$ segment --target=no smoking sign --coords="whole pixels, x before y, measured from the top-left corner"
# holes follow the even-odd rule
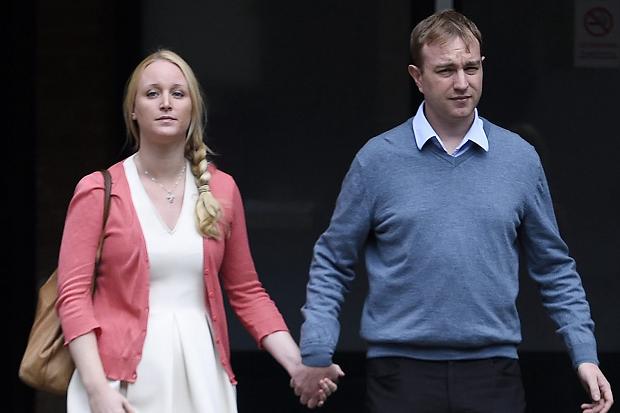
[[[610,34],[614,26],[613,15],[607,8],[601,7],[596,7],[587,11],[584,15],[584,28],[591,36],[600,37]]]
[[[620,32],[617,27],[617,22],[620,17],[620,3],[616,0],[575,0],[575,33],[574,56],[575,66],[584,67],[620,67]]]

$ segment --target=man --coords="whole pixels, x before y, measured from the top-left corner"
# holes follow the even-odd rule
[[[521,340],[517,307],[519,250],[525,255],[530,276],[538,283],[545,308],[557,326],[577,373],[592,401],[581,406],[584,412],[607,413],[613,402],[611,387],[599,369],[593,323],[578,273],[558,230],[544,172],[535,150],[518,136],[478,116],[476,108],[481,95],[483,72],[480,32],[472,21],[452,10],[436,12],[418,24],[411,33],[412,64],[407,69],[425,100],[412,119],[370,140],[357,154],[346,176],[330,224],[315,245],[303,314],[305,319],[301,333],[301,347],[304,369],[291,380],[302,401],[316,390],[316,382],[326,375],[339,335],[338,315],[359,258],[364,259],[369,285],[361,322],[361,334],[367,343],[367,407],[369,412],[457,412],[522,413],[526,409],[516,349]]]

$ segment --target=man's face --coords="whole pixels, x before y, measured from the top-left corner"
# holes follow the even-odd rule
[[[410,65],[408,69],[420,92],[424,95],[425,103],[425,114],[431,125],[443,125],[447,127],[469,122],[473,120],[473,113],[479,101],[481,95],[483,74],[482,63],[483,58],[480,54],[480,48],[478,42],[467,44],[459,37],[454,37],[444,42],[440,41],[424,45],[421,51],[422,67]]]

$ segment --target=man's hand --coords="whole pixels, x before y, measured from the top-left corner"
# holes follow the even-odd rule
[[[607,413],[613,404],[613,396],[610,384],[596,364],[586,362],[579,365],[577,372],[579,379],[589,395],[593,403],[583,403],[581,406],[583,413]]]
[[[321,407],[328,396],[336,390],[338,379],[345,374],[337,364],[333,364],[327,367],[309,367],[302,364],[295,371],[291,376],[290,386],[294,389],[295,394],[300,397],[300,402],[310,408]]]

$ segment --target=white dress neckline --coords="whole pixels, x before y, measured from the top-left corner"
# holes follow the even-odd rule
[[[197,191],[192,191],[195,187],[192,173],[190,167],[189,163],[186,159],[185,180],[183,196],[181,199],[182,204],[180,212],[175,223],[174,227],[170,228],[164,221],[147,192],[140,178],[135,160],[136,153],[126,159],[127,164],[125,169],[128,181],[137,182],[139,185],[130,185],[130,188],[137,190],[136,196],[142,197],[147,200],[150,207],[151,212],[159,223],[163,230],[170,234],[174,234],[179,226],[179,222],[183,216],[188,204],[194,204],[188,200],[190,194],[195,194]]]

